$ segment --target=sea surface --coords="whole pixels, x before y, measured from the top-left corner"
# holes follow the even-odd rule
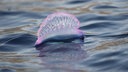
[[[128,72],[128,0],[0,0],[0,72]],[[41,50],[37,50],[34,46],[35,42],[37,38],[36,34],[39,27],[42,22],[46,17],[48,15],[55,12],[65,12],[70,13],[76,16],[79,20],[81,24],[80,28],[84,33],[85,37],[84,41],[86,42],[80,44],[66,43],[48,45]]]

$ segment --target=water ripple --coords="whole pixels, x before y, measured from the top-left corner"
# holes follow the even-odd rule
[[[112,8],[110,9],[117,8],[119,7],[114,6],[102,5],[101,6],[97,6],[93,8],[96,9],[109,9]]]
[[[69,1],[63,0],[1,0],[0,3],[0,72],[128,72],[128,38],[128,0],[67,0]],[[39,27],[39,24],[41,24],[43,19],[48,15],[54,12],[59,12],[57,11],[66,12],[76,15],[75,16],[79,19],[81,23],[80,28],[85,34],[85,43],[81,45],[79,44],[55,44],[47,46],[43,48],[38,52],[35,48],[34,45],[36,38],[37,31]],[[40,57],[37,56],[39,55]]]
[[[33,44],[34,46],[34,41],[36,40],[35,36],[27,34],[13,34],[5,36],[4,35],[1,39],[0,37],[0,43],[1,43],[0,47],[0,51],[8,51],[6,52],[11,51],[18,51],[28,48],[32,48]]]
[[[83,3],[91,1],[92,0],[74,0],[67,3],[72,4],[76,4]]]

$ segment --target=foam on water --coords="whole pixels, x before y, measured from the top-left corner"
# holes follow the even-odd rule
[[[76,17],[70,14],[61,12],[58,12],[48,15],[46,19],[44,19],[44,20],[40,26],[40,27],[37,34],[38,36],[38,38],[35,44],[37,45],[38,44],[42,43],[45,39],[59,35],[82,35],[82,32],[78,29],[80,25],[80,23]]]

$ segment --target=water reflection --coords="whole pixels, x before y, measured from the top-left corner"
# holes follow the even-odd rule
[[[87,52],[82,48],[83,46],[83,44],[73,43],[67,43],[63,44],[56,44],[45,46],[44,48],[40,49],[40,53],[39,56],[42,61],[41,65],[45,68],[53,72],[59,71],[70,72],[74,72],[85,71],[85,69],[83,70],[79,67],[78,66],[79,62],[81,62],[86,59],[87,55]],[[74,69],[75,68],[77,69]]]
[[[85,58],[86,57],[86,53],[85,50],[82,49],[83,45],[82,44],[72,43],[67,43],[63,44],[56,44],[45,46],[44,48],[40,49],[40,53],[39,56],[42,57],[46,57],[51,58],[50,61],[53,57],[53,61],[55,59],[66,60],[64,61],[72,60],[70,61],[75,60],[73,61],[77,60],[81,60]]]

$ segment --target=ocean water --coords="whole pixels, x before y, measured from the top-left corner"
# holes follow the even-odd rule
[[[128,0],[0,0],[0,72],[128,72]],[[81,24],[80,29],[84,32],[85,36],[85,42],[81,44],[73,43],[59,43],[53,44],[46,46],[41,50],[37,50],[34,46],[35,42],[37,38],[36,34],[42,21],[47,17],[45,16],[55,12],[65,12],[70,13],[76,16],[79,20]]]

